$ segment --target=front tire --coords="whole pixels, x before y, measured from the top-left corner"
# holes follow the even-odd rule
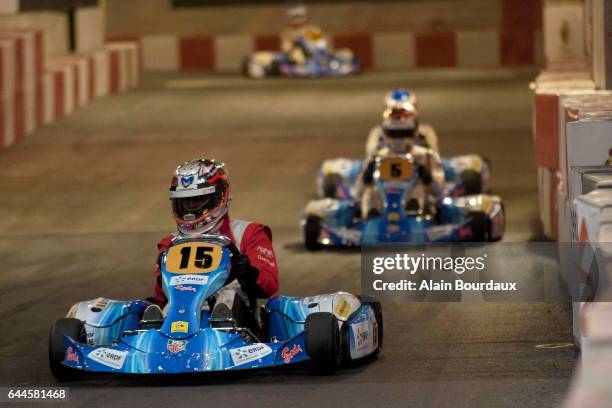
[[[63,364],[65,354],[64,343],[64,335],[68,336],[77,342],[86,343],[86,333],[84,323],[78,319],[70,318],[62,318],[55,321],[51,329],[49,339],[49,359],[50,369],[54,377],[60,382],[76,380],[80,377],[81,372],[77,370],[68,367]]]
[[[324,312],[317,312],[307,316],[305,324],[306,338],[306,352],[311,360],[311,370],[313,374],[324,375],[329,375],[334,373],[338,369],[340,358],[339,348],[340,338],[340,333],[337,319],[332,313]]]
[[[313,215],[308,215],[304,227],[304,239],[305,245],[307,249],[312,251],[320,249],[322,246],[319,242],[319,238],[321,231],[321,218]]]

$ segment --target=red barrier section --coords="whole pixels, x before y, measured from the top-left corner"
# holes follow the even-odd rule
[[[455,33],[424,33],[420,34],[416,33],[415,35],[416,67],[455,67],[457,64],[457,42]]]
[[[65,113],[64,109],[65,103],[65,97],[64,93],[65,87],[65,80],[64,75],[62,71],[56,71],[53,73],[54,93],[54,118],[57,119],[61,118]]]
[[[95,79],[96,75],[94,59],[90,56],[87,61],[89,71],[88,86],[88,98],[89,100],[93,100],[95,96]]]
[[[276,35],[255,35],[254,47],[255,51],[280,51],[281,47],[281,41],[280,36]]]
[[[116,50],[110,50],[109,53],[109,60],[110,68],[109,73],[110,93],[113,94],[119,92],[120,87],[119,74],[120,76],[119,69],[120,71],[119,64],[119,52]]]
[[[181,37],[179,40],[179,65],[181,69],[188,70],[211,70],[215,68],[215,57],[214,42],[212,36],[195,36],[193,37]]]
[[[24,89],[20,90],[17,90],[14,101],[15,105],[15,141],[19,141],[25,137],[25,121],[24,106],[25,108],[24,99]]]
[[[526,65],[531,65],[535,63],[534,56],[534,45],[533,40],[534,36],[533,32],[521,31],[507,31],[500,34],[500,58],[501,64],[505,66]]]
[[[368,69],[373,67],[373,51],[372,36],[369,34],[339,34],[334,36],[333,43],[335,49],[347,48],[353,51],[355,56],[360,59],[363,68]]]
[[[521,65],[530,65],[535,63],[535,38],[534,33],[542,29],[542,17],[543,9],[542,0],[502,0],[502,20],[501,24],[502,30],[500,34],[500,58],[501,64],[506,66]]]
[[[534,118],[535,134],[535,159],[537,164],[546,168],[556,170],[559,168],[559,141],[558,126],[559,122],[558,113],[558,96],[555,94],[545,94],[541,93],[535,95],[535,114]]]

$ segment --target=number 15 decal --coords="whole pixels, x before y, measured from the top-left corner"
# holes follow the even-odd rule
[[[222,258],[222,250],[220,246],[214,244],[193,242],[171,247],[166,256],[165,266],[167,271],[171,273],[182,274],[189,274],[208,273],[218,268]]]

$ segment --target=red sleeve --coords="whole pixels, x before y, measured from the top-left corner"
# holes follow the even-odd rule
[[[245,254],[249,259],[251,265],[259,270],[259,274],[256,282],[261,289],[270,297],[277,293],[279,289],[279,274],[274,251],[272,245],[272,236],[270,228],[264,225],[256,223],[251,223],[245,230],[241,244],[240,252]]]
[[[158,250],[158,254],[156,262],[155,279],[154,297],[155,303],[157,303],[160,307],[164,307],[167,302],[167,298],[163,292],[161,284],[161,279],[160,260],[161,256],[166,250],[169,246],[171,242],[173,237],[169,235],[160,240],[157,245]]]

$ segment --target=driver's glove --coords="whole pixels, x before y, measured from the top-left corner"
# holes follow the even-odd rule
[[[431,185],[432,181],[432,176],[430,172],[424,167],[423,166],[419,166],[417,171],[418,173],[418,177],[422,180],[423,184],[427,186]]]
[[[257,297],[261,297],[260,294],[262,291],[256,282],[259,275],[259,270],[251,265],[248,256],[244,254],[239,254],[232,257],[232,266],[231,271],[238,281],[244,291]]]

